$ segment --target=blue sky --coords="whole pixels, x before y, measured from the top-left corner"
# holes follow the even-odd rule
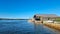
[[[0,0],[0,18],[32,18],[34,14],[55,14],[60,15],[60,0]]]

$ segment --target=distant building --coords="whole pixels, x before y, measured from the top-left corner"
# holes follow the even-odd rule
[[[51,20],[56,20],[56,18],[60,18],[60,16],[59,16],[55,14],[36,14],[35,16],[34,14],[34,19],[37,20],[44,20],[42,21]]]

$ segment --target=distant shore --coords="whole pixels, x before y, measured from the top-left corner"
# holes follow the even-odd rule
[[[31,20],[29,19],[15,19],[11,18],[13,19],[7,18],[0,18],[0,20]]]

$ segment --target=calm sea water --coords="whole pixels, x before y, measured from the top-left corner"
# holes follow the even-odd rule
[[[31,23],[26,20],[0,20],[0,34],[55,34],[57,33],[52,30],[48,28],[41,24],[37,25],[33,23]]]

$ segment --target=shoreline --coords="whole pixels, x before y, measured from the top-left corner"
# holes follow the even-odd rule
[[[56,23],[42,23],[44,25],[48,27],[60,31],[60,24],[56,24]],[[28,20],[29,22],[32,22],[32,23],[35,22],[36,24],[41,24],[41,23],[39,23],[39,21],[34,21],[34,20]],[[37,23],[38,22],[38,23]]]
[[[56,29],[56,30],[60,31],[60,24],[50,23],[44,23],[44,25],[50,28]]]

